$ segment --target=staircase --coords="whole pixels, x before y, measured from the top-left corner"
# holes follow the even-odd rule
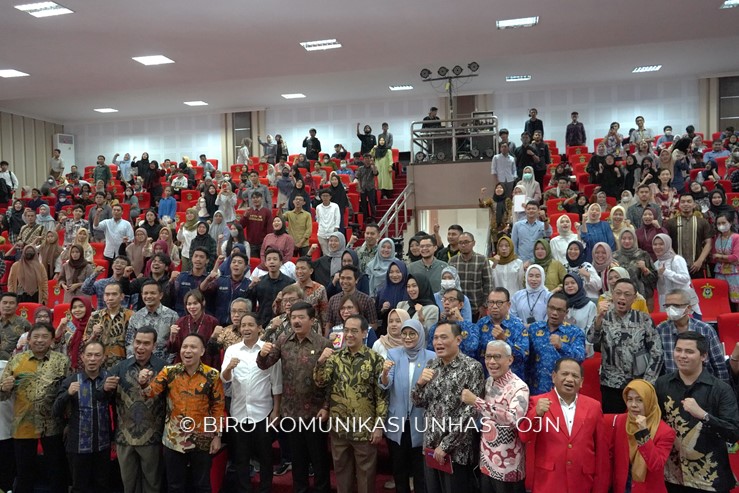
[[[402,237],[412,214],[412,210],[406,207],[405,200],[399,200],[407,185],[407,175],[403,173],[395,176],[393,184],[394,186],[393,196],[388,199],[379,199],[377,206],[377,213],[378,221],[381,231],[381,237]],[[395,203],[398,210],[390,210]],[[387,230],[384,234],[382,230],[387,223]],[[398,215],[396,222],[394,215]]]

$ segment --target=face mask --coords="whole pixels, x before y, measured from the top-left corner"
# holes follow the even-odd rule
[[[343,169],[347,168],[347,163],[342,163],[341,162],[340,167]]]
[[[667,136],[671,136],[672,135],[672,131],[668,130],[669,131],[665,131],[665,135]]]
[[[523,175],[523,179],[526,180],[531,180],[533,178],[533,174],[531,173],[524,173]]]
[[[685,310],[675,307],[668,307],[666,310],[667,315],[669,319],[669,320],[674,321],[681,319],[684,315]]]
[[[289,175],[289,171],[283,171],[282,174],[283,177],[288,177]]]
[[[230,233],[231,237],[236,238],[238,235],[238,231],[236,230],[237,231],[233,230],[230,230]]]
[[[730,230],[730,225],[726,224],[720,224],[722,225],[717,225],[717,228],[720,232],[724,233]]]
[[[441,282],[441,286],[442,290],[444,290],[451,289],[456,287],[456,281],[453,279],[442,279]]]

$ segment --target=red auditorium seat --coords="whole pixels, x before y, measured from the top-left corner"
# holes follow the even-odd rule
[[[700,278],[691,280],[694,289],[698,296],[703,320],[707,322],[716,322],[719,314],[732,312],[728,300],[729,295],[728,284],[726,281],[710,278]]]
[[[735,192],[730,192],[726,194],[727,199],[727,203],[733,207],[739,209],[739,193]]]
[[[654,312],[650,314],[651,317],[655,327],[661,323],[667,320],[667,314],[663,312]]]
[[[566,147],[566,152],[567,156],[585,154],[589,153],[588,152],[588,147],[586,146],[573,146],[571,147]]]
[[[594,356],[585,360],[583,364],[584,375],[581,393],[596,400],[601,401],[601,394],[599,374],[602,359],[600,353],[596,352]]]
[[[546,201],[547,213],[549,216],[555,213],[559,213],[564,212],[562,205],[565,199],[551,199]]]
[[[32,323],[33,321],[33,316],[36,309],[43,306],[42,304],[29,302],[24,302],[18,304],[15,314],[27,320]]]
[[[64,296],[64,290],[59,285],[57,280],[51,279],[53,280],[48,281],[48,299],[47,306],[52,308],[61,303],[62,303]]]
[[[738,341],[739,343],[739,313],[723,313],[718,315],[717,320],[719,338],[724,345],[726,354],[731,354]]]
[[[52,323],[55,328],[58,326],[62,318],[66,316],[70,308],[70,304],[66,303],[59,303],[53,307],[53,318]],[[95,307],[95,305],[92,306]]]

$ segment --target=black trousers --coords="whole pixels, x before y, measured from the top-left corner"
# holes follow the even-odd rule
[[[19,493],[33,493],[36,480],[39,476],[41,465],[37,457],[37,439],[14,439],[14,446],[17,471],[14,492]],[[49,491],[57,493],[67,493],[67,482],[65,452],[61,435],[40,438],[44,453],[45,472],[49,483]]]
[[[17,300],[20,303],[38,303],[39,299],[39,292],[37,292],[31,295],[24,293],[18,295]]]
[[[106,449],[102,451],[86,454],[69,453],[67,457],[69,463],[72,476],[72,493],[93,493],[109,491],[110,463],[110,449]]]
[[[704,491],[689,487],[674,484],[666,482],[665,484],[667,489],[668,493],[700,493]],[[716,492],[719,493],[729,493],[728,492]]]
[[[112,277],[112,272],[113,274],[112,267],[113,263],[115,259],[104,256],[102,257],[109,262],[108,263],[107,277]]]
[[[271,491],[273,475],[272,464],[272,450],[273,434],[267,428],[267,418],[257,423],[241,423],[237,431],[233,432],[230,437],[230,444],[232,452],[231,459],[236,470],[237,482],[237,492],[242,493],[250,493],[254,490],[251,484],[249,463],[252,456],[256,457],[260,465],[259,475],[260,479],[259,493],[267,493]]]
[[[292,461],[293,493],[309,493],[309,465],[313,464],[314,476],[314,486],[312,491],[316,493],[330,493],[330,479],[329,475],[331,455],[328,449],[327,433],[317,430],[313,431],[293,431],[287,433],[290,448],[293,454]]]
[[[211,455],[206,451],[194,450],[183,453],[164,447],[164,460],[168,490],[169,493],[183,493],[187,492],[200,493],[211,493],[210,473],[211,467]],[[190,467],[190,473],[188,478],[187,470],[188,464]]]
[[[425,473],[426,489],[427,493],[457,493],[459,492],[472,493],[479,491],[474,476],[473,467],[470,465],[463,465],[456,463],[452,463],[453,470],[452,475],[424,465]]]
[[[626,405],[623,396],[623,389],[612,388],[601,385],[602,400],[601,398],[602,406],[602,410],[604,414],[620,414],[626,412]]]
[[[368,192],[360,192],[360,210],[364,217],[364,221],[366,225],[369,222],[374,222],[376,219],[376,209],[377,195],[376,190],[372,190]]]
[[[414,487],[415,493],[426,493],[424,470],[424,465],[423,446],[412,447],[410,427],[407,423],[401,438],[401,443],[398,444],[391,440],[387,440],[391,459],[393,467],[393,475],[396,486],[396,493],[410,493],[410,477],[413,477]]]
[[[0,462],[0,490],[4,491],[8,491],[12,489],[14,480],[16,473],[14,447],[14,440],[11,438],[4,440],[0,440],[0,456],[2,459]]]
[[[506,482],[494,479],[480,472],[480,489],[481,493],[525,493],[525,481],[523,480],[515,482]]]

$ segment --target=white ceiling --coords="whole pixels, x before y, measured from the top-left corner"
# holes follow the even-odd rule
[[[533,81],[515,84],[515,88],[560,85],[575,82],[607,82],[692,75],[697,77],[739,72],[737,21],[739,8],[719,10],[722,0],[681,0],[648,2],[643,0],[539,0],[407,0],[391,1],[324,0],[320,2],[219,0],[212,3],[199,0],[58,0],[75,14],[37,19],[12,7],[22,1],[0,0],[0,69],[14,68],[32,76],[0,80],[0,109],[62,123],[122,119],[199,112],[213,112],[342,101],[414,97],[436,94],[430,84],[420,80],[419,70],[479,62],[479,75],[460,88],[461,93],[487,93],[506,90],[505,75],[531,74]],[[539,15],[540,25],[529,29],[496,31],[495,20],[521,17]],[[342,49],[307,53],[298,42],[336,37],[343,45]],[[132,56],[164,54],[177,63],[148,68],[132,60]],[[663,64],[662,70],[655,74],[630,74],[635,65]],[[414,84],[415,91],[390,93],[388,84]],[[279,94],[303,92],[308,99],[285,101]],[[189,108],[182,102],[201,99],[211,104],[204,108]],[[101,107],[115,107],[120,113],[102,115],[91,110]]]

